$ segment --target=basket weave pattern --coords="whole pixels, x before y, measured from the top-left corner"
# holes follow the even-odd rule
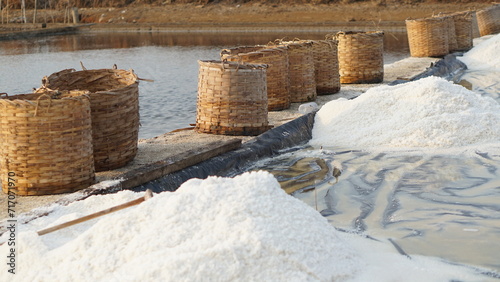
[[[227,135],[257,135],[269,129],[268,122],[267,107],[267,96],[266,65],[256,64],[241,64],[233,62],[209,61],[199,61],[198,93],[197,106],[197,113],[195,131],[202,133],[207,133]]]
[[[92,143],[92,134],[90,104],[88,97],[79,93],[74,97],[70,97],[59,99],[53,99],[45,94],[28,94],[6,97],[0,100],[0,154],[0,169],[2,190],[7,193],[9,180],[8,175],[13,172],[18,195],[40,195],[72,192],[92,185],[95,181],[95,176]]]
[[[448,22],[442,17],[435,17],[431,18],[428,18],[412,20],[406,20],[406,24],[408,35],[409,44],[411,56],[416,57],[422,57],[443,56],[449,53],[449,45],[448,41],[449,35],[447,30]]]
[[[451,15],[454,21],[455,29],[457,44],[457,48],[449,51],[465,51],[470,49],[473,47],[472,24],[472,14],[468,12],[458,12],[460,13],[455,13]]]
[[[314,63],[316,87],[317,94],[321,95],[337,93],[341,89],[340,80],[338,56],[338,45],[336,40],[314,40],[312,46],[312,51]]]
[[[456,35],[455,22],[452,16],[444,16],[445,21],[447,26],[448,38],[448,46],[449,52],[456,50],[457,50],[458,46]]]
[[[312,49],[312,42],[281,42],[280,46],[288,47],[289,68],[290,90],[290,96],[291,102],[303,102],[314,101],[317,97],[313,57],[311,47]]]
[[[277,111],[289,108],[290,106],[289,78],[288,67],[288,53],[286,48],[282,47],[278,47],[276,48],[262,49],[258,51],[247,53],[240,53],[239,55],[227,57],[229,61],[243,62],[257,64],[268,64],[267,73],[267,85],[268,107],[268,111]]]
[[[96,70],[86,70],[82,71],[66,70],[50,75],[45,84],[46,88],[62,90],[88,90],[91,103],[94,156],[96,171],[110,170],[124,166],[134,158],[137,152],[137,146],[139,126],[139,97],[137,77],[132,71],[112,69],[100,69]]]
[[[384,72],[383,65],[383,39],[384,33],[380,31],[374,31],[370,32],[340,32],[335,35],[338,41],[338,54],[340,78],[340,83],[378,83],[383,81]]]
[[[500,33],[500,4],[497,4],[490,7],[476,12],[477,19],[480,35],[483,36],[491,34],[495,34]]]

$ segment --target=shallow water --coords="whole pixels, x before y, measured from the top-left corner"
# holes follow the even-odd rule
[[[73,68],[81,71],[80,61],[87,69],[102,68],[110,68],[115,64],[122,69],[133,69],[140,78],[152,79],[156,82],[140,82],[140,111],[141,119],[140,138],[150,138],[180,128],[188,127],[195,122],[197,88],[198,60],[209,60],[218,59],[220,50],[224,48],[245,45],[265,44],[272,40],[285,37],[291,38],[324,39],[324,33],[293,33],[289,32],[263,33],[199,33],[124,32],[120,33],[89,33],[55,36],[25,40],[0,41],[0,93],[16,94],[29,93],[33,87],[40,87],[42,77],[64,69]],[[388,63],[408,56],[408,43],[405,34],[387,33],[384,44],[386,50],[384,61]]]
[[[284,189],[319,211],[338,229],[363,234],[375,239],[396,246],[394,250],[410,256],[421,255],[437,257],[451,263],[474,266],[484,269],[493,277],[500,278],[500,156],[499,150],[473,151],[467,150],[420,152],[414,151],[373,153],[365,151],[355,151],[350,148],[325,148],[320,150],[307,147],[297,151],[259,162],[249,169],[256,170],[267,170],[274,174]],[[475,92],[492,98],[500,103],[498,73],[490,70],[467,70],[462,78],[468,81]]]
[[[372,153],[360,151],[351,151],[344,148],[329,148],[332,150],[317,150],[310,148],[305,148],[299,151],[285,154],[256,164],[251,170],[263,169],[273,173],[280,182],[283,188],[322,213],[335,227],[344,230],[362,233],[386,242],[390,239],[409,255],[422,255],[439,257],[451,262],[487,268],[500,272],[500,245],[497,240],[500,236],[500,155],[479,154],[475,156],[443,155],[427,155],[392,153]],[[342,169],[337,183],[332,171],[335,167]]]
[[[500,83],[498,79],[500,76],[500,71],[484,70],[467,70],[461,78],[467,81],[472,84],[471,90],[484,96],[490,97],[494,99],[500,103]]]

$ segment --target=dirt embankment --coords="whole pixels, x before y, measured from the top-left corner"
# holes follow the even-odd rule
[[[211,1],[172,1],[152,2],[143,5],[144,1],[136,1],[129,5],[115,5],[115,7],[95,8],[79,8],[80,21],[84,23],[119,24],[143,24],[176,25],[188,24],[204,26],[209,25],[244,25],[265,24],[270,25],[274,23],[287,24],[323,24],[349,22],[371,22],[376,26],[379,22],[394,21],[403,21],[408,18],[416,18],[429,16],[442,12],[450,12],[480,9],[490,5],[489,1],[475,1],[465,0],[459,1],[413,0],[398,1],[392,0],[375,0],[367,1],[345,0],[330,1],[316,0],[299,2],[295,0],[265,1],[239,1],[229,0],[217,2]],[[64,9],[38,9],[36,17],[36,23],[49,23],[69,21],[69,13]],[[2,9],[3,22],[22,19],[20,10],[14,10]],[[26,17],[29,22],[33,22],[33,10],[26,10]],[[3,24],[4,29],[8,25]]]

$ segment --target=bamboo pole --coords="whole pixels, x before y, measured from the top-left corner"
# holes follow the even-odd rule
[[[36,22],[37,6],[37,0],[35,0],[34,5],[34,11],[33,20],[33,24],[37,23]]]
[[[0,0],[0,11],[1,17],[0,15],[1,19],[1,24],[5,23],[4,22],[3,11],[2,4],[2,0]]]
[[[41,230],[37,232],[39,236],[53,232],[73,225],[99,217],[103,215],[107,214],[139,204],[153,197],[152,190],[148,189],[143,197],[133,200],[123,204],[106,209],[86,216],[64,223],[48,228]]]
[[[51,17],[52,23],[55,23],[54,15],[53,10],[52,4],[51,0],[48,0],[49,4],[49,10],[52,12],[50,13]]]
[[[73,17],[73,22],[74,24],[78,24],[79,22],[78,8],[76,7],[72,7],[71,11],[72,19]]]
[[[123,204],[106,209],[71,221],[64,223],[38,231],[37,234],[40,236],[59,230],[64,228],[84,222],[101,216],[136,205],[148,200],[154,196],[151,189],[147,189],[143,197],[127,202]],[[1,246],[6,242],[1,242],[0,245]]]
[[[25,23],[27,23],[26,14],[25,4],[25,0],[22,0],[21,3],[22,18],[22,22]]]

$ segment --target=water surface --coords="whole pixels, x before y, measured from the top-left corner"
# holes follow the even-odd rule
[[[362,151],[352,151],[345,148],[331,148],[327,150],[305,148],[299,151],[286,154],[259,162],[250,169],[255,170],[265,170],[274,174],[284,189],[319,211],[337,228],[366,235],[387,243],[391,240],[409,255],[422,255],[439,257],[453,263],[472,265],[494,270],[500,273],[500,216],[500,155],[481,153],[471,156],[429,154],[425,155],[396,153],[373,153]],[[337,180],[334,176],[334,168],[339,168],[341,173]]]
[[[150,138],[180,128],[188,127],[195,122],[197,89],[198,60],[211,60],[218,59],[220,50],[224,48],[245,45],[265,44],[277,38],[292,38],[324,39],[325,33],[292,33],[288,32],[264,33],[247,32],[243,33],[188,33],[132,32],[110,33],[99,32],[45,37],[25,40],[0,41],[0,93],[16,94],[29,93],[32,88],[40,87],[42,77],[70,67],[81,71],[80,61],[87,69],[110,68],[115,64],[121,69],[133,69],[140,78],[153,79],[154,83],[140,82],[140,111],[141,119],[140,138]],[[408,56],[408,43],[405,34],[392,33],[385,36],[385,62],[391,62]]]

